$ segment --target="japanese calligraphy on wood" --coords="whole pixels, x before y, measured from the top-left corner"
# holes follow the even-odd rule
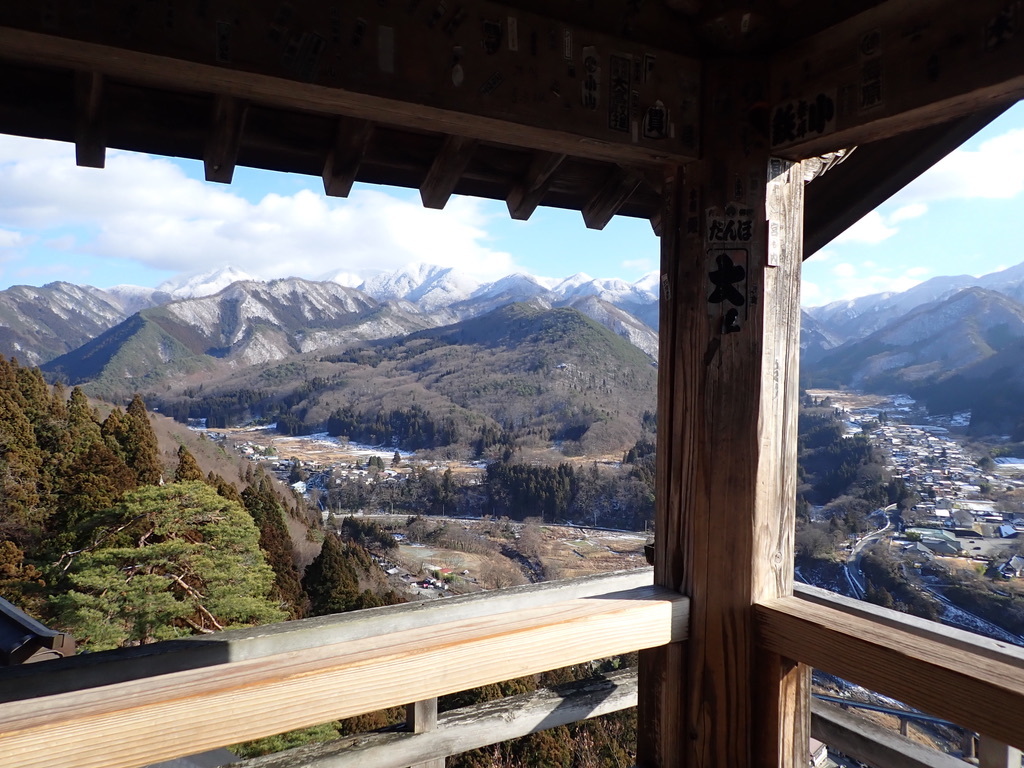
[[[748,295],[749,273],[751,266],[751,249],[754,238],[753,209],[730,205],[722,211],[711,209],[706,212],[706,233],[708,288],[707,298],[710,315],[720,322],[723,333],[739,332],[746,319],[750,302]]]

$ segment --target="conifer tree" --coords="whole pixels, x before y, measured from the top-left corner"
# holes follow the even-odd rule
[[[144,487],[125,496],[107,515],[94,519],[88,538],[98,544],[76,555],[68,564],[65,591],[51,600],[57,625],[69,630],[88,650],[99,650],[233,627],[284,620],[285,616],[268,597],[274,576],[258,548],[258,531],[244,510],[199,481]]]
[[[260,545],[275,573],[275,588],[277,596],[287,607],[293,618],[298,618],[305,614],[305,599],[298,571],[293,562],[293,545],[284,520],[284,512],[273,489],[271,481],[261,470],[258,483],[251,485],[242,492],[242,500],[260,531]]]
[[[141,396],[136,393],[131,402],[123,420],[121,444],[125,454],[125,462],[135,472],[139,485],[154,485],[160,482],[162,474],[162,467],[159,458],[159,449],[157,439],[149,420],[149,416]]]
[[[70,448],[73,453],[78,454],[86,450],[95,443],[103,440],[100,426],[94,419],[93,413],[87,398],[79,386],[72,389],[67,406],[67,419],[68,431],[71,444]]]
[[[54,546],[63,552],[82,543],[80,527],[87,524],[94,515],[113,506],[125,493],[137,487],[137,478],[121,458],[110,449],[104,441],[98,439],[72,460],[62,480],[52,527],[55,539]]]
[[[204,477],[202,471],[193,456],[184,445],[180,445],[178,452],[178,463],[174,477],[174,482],[203,481]]]
[[[359,596],[358,579],[353,567],[345,555],[344,545],[335,534],[328,533],[325,537],[320,554],[309,565],[302,580],[302,585],[310,601],[310,615],[314,616],[338,613],[352,610],[356,605]]]
[[[0,390],[0,532],[6,538],[13,538],[22,544],[41,534],[46,512],[41,505],[41,468],[43,457],[36,444],[32,426],[25,414],[11,395],[9,389]]]

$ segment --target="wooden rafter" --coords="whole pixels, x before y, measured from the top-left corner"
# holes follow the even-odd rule
[[[76,120],[75,130],[76,164],[84,167],[103,168],[105,164],[105,152],[106,148],[102,115],[103,76],[96,72],[76,72],[75,79]]]
[[[215,99],[210,133],[204,149],[205,180],[213,182],[231,183],[238,155],[248,105],[242,100],[219,94]]]
[[[506,201],[511,217],[517,220],[528,220],[538,206],[549,189],[555,173],[566,158],[566,154],[539,152],[533,155],[527,174],[510,191]]]
[[[604,185],[587,201],[582,210],[583,219],[588,228],[599,230],[603,229],[641,184],[643,180],[642,175],[627,168],[618,168],[611,171]]]
[[[327,156],[322,174],[325,192],[328,196],[347,197],[350,192],[366,152],[374,127],[370,121],[343,117],[338,119],[336,138],[334,146]]]
[[[477,141],[457,136],[447,136],[436,156],[420,188],[421,199],[425,207],[435,209],[443,209],[447,203],[471,159],[478,145]]]
[[[578,80],[567,73],[565,85],[556,85],[534,65],[529,37],[511,50],[507,37],[496,54],[479,62],[480,71],[504,61],[508,72],[490,70],[470,87],[451,87],[453,72],[444,86],[436,86],[412,100],[400,74],[416,80],[422,60],[451,58],[452,42],[446,33],[410,36],[415,51],[403,51],[406,70],[389,73],[379,69],[379,57],[368,52],[363,77],[354,77],[347,68],[325,67],[296,71],[281,64],[282,54],[260,37],[232,50],[251,51],[249,59],[216,60],[206,47],[172,45],[165,36],[154,35],[130,50],[119,47],[121,38],[99,26],[68,28],[63,36],[43,33],[41,28],[0,28],[0,57],[16,62],[94,71],[119,81],[169,90],[212,92],[272,107],[359,118],[387,125],[465,137],[585,158],[642,165],[682,162],[696,157],[698,149],[693,141],[697,116],[692,93],[699,87],[700,67],[698,60],[665,51],[648,51],[641,45],[595,35],[588,40],[609,50],[624,49],[621,65],[632,79],[633,63],[647,55],[658,62],[647,80],[626,79],[627,86],[648,104],[661,100],[677,105],[672,115],[675,135],[635,136],[631,130],[629,97],[624,97],[615,130],[609,130],[609,106],[599,109],[582,108]],[[518,16],[518,26],[548,33],[550,21],[524,13]],[[561,51],[538,45],[536,56],[546,58],[559,69],[567,65]],[[261,20],[256,10],[245,29],[254,30],[273,24],[273,15]],[[537,96],[511,103],[503,96],[515,89],[529,90]],[[486,18],[501,7],[482,0],[476,0]],[[327,10],[310,3],[308,12],[326,15],[321,24],[330,27]],[[387,9],[366,2],[365,14],[388,14]],[[382,29],[403,20],[382,16],[376,24]],[[476,50],[466,48],[465,56],[477,56]],[[573,57],[580,57],[580,50],[572,47]],[[599,94],[608,88],[606,81],[598,89]]]

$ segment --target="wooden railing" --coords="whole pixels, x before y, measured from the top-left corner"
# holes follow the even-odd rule
[[[350,716],[419,701],[491,683],[686,639],[689,601],[684,596],[651,585],[651,571],[644,570],[549,583],[458,598],[383,608],[90,655],[14,670],[0,677],[0,755],[6,764],[22,767],[65,765],[81,768],[130,768]],[[423,748],[423,740],[444,743],[443,728],[419,736],[417,763],[449,747]],[[612,691],[597,689],[596,698],[610,697]],[[583,709],[564,714],[582,720]]]
[[[651,571],[646,569],[300,621],[78,657],[0,673],[0,762],[21,767],[63,765],[129,768],[388,707],[431,700],[448,693],[581,662],[685,640],[690,604],[685,597],[650,585]],[[767,602],[755,608],[759,644],[775,653],[844,678],[985,735],[980,764],[1015,768],[1024,736],[1024,650],[801,585],[794,597]],[[381,768],[438,763],[446,756],[637,705],[636,673],[627,669],[596,679],[435,715],[426,707],[422,724],[407,731],[369,734],[237,763],[248,768],[344,768],[369,765]],[[812,709],[812,735],[838,750],[878,768],[950,768],[964,763],[919,745],[834,706],[816,701]]]
[[[915,708],[982,734],[981,766],[1020,768],[1020,750],[1024,745],[1024,649],[804,585],[797,585],[794,596],[766,602],[755,607],[759,643],[765,648],[900,701]],[[870,725],[864,718],[849,715],[816,701],[812,711],[812,731],[817,738],[877,768],[947,768],[964,763],[933,751],[920,749],[907,739]]]

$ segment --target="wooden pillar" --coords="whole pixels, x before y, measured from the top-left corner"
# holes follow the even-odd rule
[[[757,649],[751,607],[760,600],[791,594],[795,503],[799,327],[799,280],[801,259],[803,180],[800,167],[768,158],[765,66],[729,61],[707,66],[701,160],[667,174],[662,236],[662,298],[659,379],[658,482],[655,542],[655,582],[691,596],[691,626],[687,643],[642,653],[638,763],[643,766],[806,766],[809,734],[809,670]]]
[[[426,700],[417,702],[406,705],[406,729],[413,733],[422,733],[436,730],[438,718],[438,702],[436,698]],[[410,768],[444,768],[447,760],[443,757],[416,764]]]

